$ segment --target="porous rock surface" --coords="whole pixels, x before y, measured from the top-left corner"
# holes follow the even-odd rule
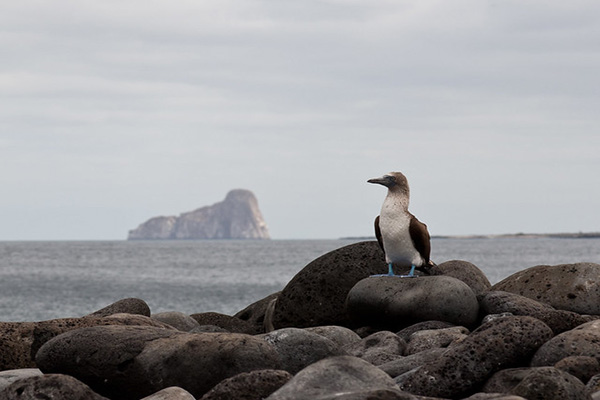
[[[402,389],[411,393],[421,395],[454,398],[471,393],[477,386],[482,384],[490,376],[498,370],[522,363],[529,359],[538,348],[552,336],[552,330],[541,321],[530,317],[505,317],[490,322],[480,327],[459,343],[448,348],[438,359],[423,365],[396,378],[396,381]]]
[[[348,354],[342,348],[329,339],[316,333],[297,328],[283,328],[264,334],[256,336],[271,345],[277,352],[279,356],[280,365],[282,369],[294,374],[309,365],[324,358]]]
[[[454,277],[466,283],[473,291],[478,296],[484,294],[489,291],[492,285],[481,269],[480,269],[475,265],[467,261],[461,260],[452,260],[441,263],[437,266],[439,271],[442,275]]]
[[[203,396],[201,400],[229,400],[233,399],[240,400],[260,400],[267,397],[281,387],[294,376],[285,370],[273,370],[263,369],[239,374],[224,380],[218,384]]]
[[[363,360],[352,356],[340,356],[338,357],[331,357],[312,364],[300,371],[287,383],[267,398],[267,400],[290,400],[313,399],[333,399],[342,398],[339,394],[363,393],[376,390],[386,390],[399,391],[393,379],[378,368]]]
[[[484,314],[493,314],[510,313],[513,315],[527,315],[538,319],[546,323],[553,331],[556,334],[575,328],[577,326],[589,321],[589,318],[574,312],[562,310],[557,310],[551,306],[521,295],[502,291],[488,291],[480,300],[480,305]]]
[[[273,324],[275,329],[287,327],[296,327],[300,328],[323,325],[331,325],[352,326],[345,310],[345,301],[349,291],[359,281],[371,275],[385,272],[387,268],[382,250],[376,241],[369,241],[352,244],[330,252],[314,260],[297,273],[281,292],[276,301],[273,316]]]
[[[511,292],[548,304],[557,309],[571,311],[583,314],[600,314],[600,264],[590,263],[572,263],[574,264],[548,265],[534,266],[518,272],[493,285],[492,290]]]
[[[532,366],[551,366],[563,359],[570,356],[586,356],[593,357],[600,360],[600,320],[596,320],[581,325],[569,331],[564,332],[554,337],[542,345],[537,351],[533,357],[531,363]]]
[[[78,400],[110,400],[93,391],[92,389],[72,376],[60,374],[44,374],[46,375],[35,376],[24,378],[17,381],[0,391],[0,399],[5,400],[61,399]]]
[[[92,387],[95,391],[112,399],[126,399],[143,397],[170,386],[178,386],[188,391],[196,397],[200,397],[222,380],[240,373],[260,369],[277,369],[279,364],[278,356],[274,348],[262,340],[248,335],[228,333],[203,333],[193,334],[152,327],[130,326],[99,326],[67,332],[47,342],[37,353],[36,362],[43,373],[63,373],[71,375]]]

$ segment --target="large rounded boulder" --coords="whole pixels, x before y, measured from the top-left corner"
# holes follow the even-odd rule
[[[550,266],[551,265],[540,265],[523,270],[508,277],[494,285],[491,290],[511,292],[551,305],[557,309],[571,311],[581,314],[600,314],[600,264],[590,263],[575,263]]]
[[[244,334],[224,333],[189,333],[152,327],[130,326],[99,326],[70,331],[56,337],[44,344],[37,353],[36,362],[42,372],[68,374],[87,384],[98,393],[114,400],[140,398],[149,395],[169,386],[179,386],[198,398],[224,379],[245,372],[261,369],[278,369],[279,363],[278,355],[273,347],[261,339]]]
[[[470,287],[465,283],[453,277],[438,275],[413,278],[403,278],[386,276],[370,277],[359,282],[348,293],[346,306],[348,314],[355,324],[361,326],[376,326],[390,330],[394,330],[417,322],[434,320],[449,322],[456,325],[471,326],[477,321],[479,307],[476,296]]]
[[[349,326],[350,322],[343,306],[349,291],[359,281],[371,275],[385,272],[387,268],[382,250],[376,241],[369,241],[352,244],[330,252],[316,259],[303,268],[285,287],[277,298],[273,314],[273,324],[275,329],[287,327],[295,327],[300,328],[324,325],[332,325]]]

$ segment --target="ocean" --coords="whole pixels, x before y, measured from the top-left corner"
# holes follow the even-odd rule
[[[123,298],[135,297],[145,300],[153,313],[165,311],[180,311],[188,314],[211,311],[232,315],[254,302],[281,289],[310,261],[330,251],[357,241],[354,240],[284,240],[244,241],[233,240],[229,241],[120,241],[0,242],[0,321],[38,321],[56,318],[84,316]],[[508,238],[476,239],[432,238],[432,259],[437,263],[455,259],[466,260],[478,266],[493,284],[516,272],[535,265],[586,262],[600,263],[600,239]]]

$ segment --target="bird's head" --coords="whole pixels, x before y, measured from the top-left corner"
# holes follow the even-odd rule
[[[403,173],[399,172],[391,172],[381,177],[369,179],[367,182],[382,185],[386,187],[391,191],[405,192],[408,196],[409,191],[409,187],[407,179]]]

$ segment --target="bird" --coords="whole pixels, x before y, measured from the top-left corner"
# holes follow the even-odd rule
[[[431,246],[429,233],[426,225],[420,221],[412,214],[408,210],[410,193],[408,181],[405,175],[400,172],[391,172],[378,178],[369,179],[367,183],[379,184],[387,187],[388,191],[382,206],[380,214],[374,219],[375,234],[380,246],[384,252],[388,269],[388,276],[415,277],[415,268],[426,269],[436,265],[430,259]],[[393,269],[394,265],[401,267],[411,267],[409,275],[395,275]]]

